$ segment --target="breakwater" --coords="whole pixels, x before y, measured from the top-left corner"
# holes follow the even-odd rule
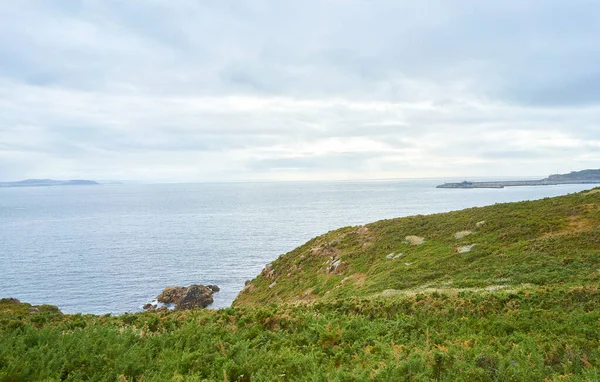
[[[600,179],[594,180],[584,179],[586,180],[573,180],[555,181],[544,179],[542,180],[530,180],[508,181],[498,181],[472,182],[466,181],[455,183],[446,183],[436,186],[436,188],[458,188],[462,189],[481,188],[499,188],[521,186],[544,186],[551,185],[574,184],[600,184]]]

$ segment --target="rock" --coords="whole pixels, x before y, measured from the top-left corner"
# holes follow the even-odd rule
[[[247,286],[251,283],[251,279],[250,281],[249,279],[245,281],[244,285]]]
[[[157,305],[149,304],[145,304],[144,306],[144,310],[145,310],[148,312],[155,313],[164,312],[168,311],[168,308],[165,306],[158,307]]]
[[[204,308],[214,302],[212,294],[220,290],[219,286],[213,285],[206,286],[202,285],[191,285],[188,287],[172,286],[165,288],[161,294],[157,297],[157,301],[163,304],[175,304],[175,310],[186,310],[198,308]],[[148,311],[155,312],[169,310],[166,306],[157,307],[157,305],[150,304],[146,304],[143,308]]]
[[[327,273],[331,273],[340,272],[344,270],[347,264],[342,262],[341,259],[337,259],[331,264],[327,271]]]
[[[238,294],[236,298],[246,293],[251,293],[254,289],[254,285],[253,285],[250,283],[248,283],[248,284],[244,286]]]
[[[464,231],[460,231],[456,233],[455,234],[455,239],[461,239],[467,236],[472,234],[474,232],[466,230]]]
[[[275,272],[272,264],[271,263],[267,263],[269,264],[266,264],[264,269],[263,269],[262,273],[265,277],[272,278],[275,276]]]
[[[2,298],[1,300],[0,298],[0,303],[7,304],[21,304],[21,301],[15,298]]]
[[[274,282],[270,284],[269,287],[271,289],[276,286],[276,284],[278,283]]]
[[[474,246],[475,248],[476,244],[470,244],[472,245],[468,245],[460,247],[456,249],[457,253],[467,253],[471,251]]]
[[[300,265],[297,264],[293,265],[290,269],[290,271],[294,273],[298,272],[302,272],[302,269]]]
[[[330,257],[330,259],[325,262],[324,263],[325,271],[327,274],[332,273],[337,273],[341,272],[346,268],[347,264],[340,259],[335,257]]]
[[[157,297],[157,301],[161,303],[167,303],[177,304],[180,299],[187,293],[187,288],[185,287],[171,286],[164,289],[162,293]]]
[[[175,310],[188,310],[198,308],[204,308],[209,305],[214,301],[212,297],[213,291],[207,287],[202,285],[192,285],[187,288],[186,294],[176,303]]]
[[[487,222],[484,220],[482,221],[480,221],[476,223],[476,228],[480,228]]]
[[[42,305],[32,305],[28,303],[21,301],[15,298],[0,298],[0,309],[4,305],[8,307],[9,311],[15,308],[25,310],[29,313],[38,313],[42,310],[44,313],[63,314],[56,306],[44,304]]]
[[[396,253],[391,253],[386,256],[386,259],[391,260],[400,258],[404,256],[404,254],[402,253],[394,254]]]
[[[422,237],[417,236],[413,235],[406,236],[405,243],[412,245],[420,245],[424,243],[425,241],[426,240]]]
[[[311,248],[310,253],[313,255],[326,257],[324,256],[334,257],[339,253],[339,249],[338,249],[334,246],[332,246],[328,244],[324,244],[324,245]]]

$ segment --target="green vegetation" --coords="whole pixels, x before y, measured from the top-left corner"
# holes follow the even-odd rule
[[[591,381],[600,380],[600,189],[564,197],[470,209],[452,213],[387,220],[360,227],[348,227],[328,233],[281,257],[247,286],[231,309],[125,314],[120,316],[64,315],[51,306],[32,307],[9,299],[0,300],[0,381],[62,380],[135,381],[327,381],[331,380],[350,381]],[[424,244],[406,244],[406,236],[424,237]],[[456,250],[474,244],[469,252]]]
[[[503,204],[432,215],[385,220],[359,227],[348,227],[333,231],[314,239],[274,261],[270,272],[265,271],[249,284],[234,304],[250,306],[277,301],[307,303],[316,299],[325,300],[352,297],[367,297],[379,294],[412,294],[427,291],[445,291],[452,292],[477,289],[521,289],[536,286],[568,286],[596,285],[600,279],[600,189],[544,200]],[[425,242],[417,246],[407,242],[407,236],[423,237]],[[459,248],[471,246],[470,252],[460,253]],[[392,260],[386,258],[393,254],[396,258]],[[336,270],[331,266],[338,262]]]

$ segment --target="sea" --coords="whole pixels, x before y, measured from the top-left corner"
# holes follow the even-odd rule
[[[435,189],[444,179],[412,179],[406,180],[304,182],[244,182],[177,184],[108,184],[97,186],[67,186],[20,188],[0,188],[0,297],[13,297],[29,303],[57,305],[64,313],[115,314],[139,311],[168,285],[215,284],[221,287],[211,308],[229,307],[246,280],[255,278],[265,265],[314,237],[340,227],[361,225],[383,219],[456,210],[471,207],[557,196],[592,188],[594,185],[565,185],[492,189]]]

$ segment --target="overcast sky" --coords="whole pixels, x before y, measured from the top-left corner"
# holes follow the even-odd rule
[[[511,0],[481,1],[275,0],[271,1],[207,0],[50,1],[0,0],[0,180],[31,178],[74,178],[158,181],[281,180],[441,177],[537,175],[600,167],[600,3],[596,1]]]

